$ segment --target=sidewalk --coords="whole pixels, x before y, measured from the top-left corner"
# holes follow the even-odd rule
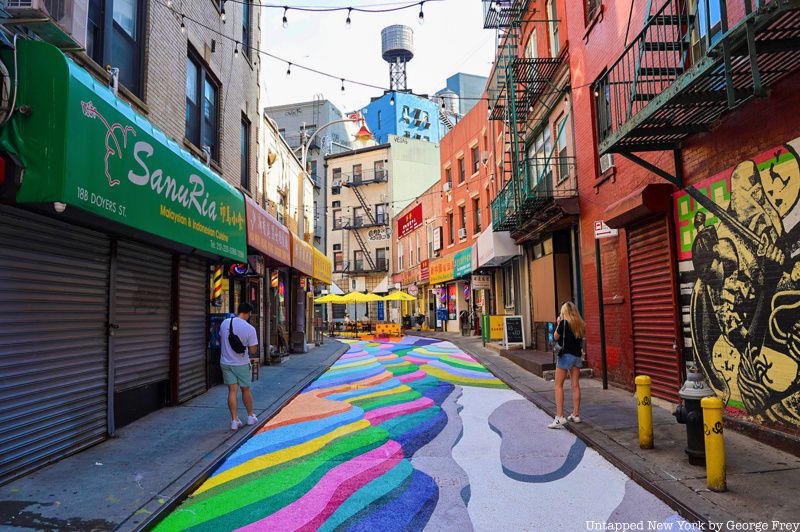
[[[582,381],[582,424],[568,424],[568,428],[625,473],[667,503],[689,521],[722,524],[721,530],[727,530],[726,523],[767,523],[759,530],[778,530],[773,521],[800,524],[800,504],[797,497],[800,490],[800,458],[773,448],[731,430],[725,432],[728,493],[717,493],[707,490],[704,467],[690,466],[684,452],[686,444],[686,426],[677,423],[671,414],[672,405],[656,400],[653,408],[655,450],[639,450],[636,402],[631,392],[612,388],[603,390],[598,380],[586,379]],[[475,357],[496,375],[551,416],[555,413],[554,385],[531,373],[499,355],[496,351],[483,347],[480,337],[463,337],[455,333],[414,333],[419,335],[439,338],[451,342]],[[571,407],[571,393],[567,386],[565,411]]]
[[[233,433],[229,427],[230,415],[226,405],[227,387],[220,385],[180,406],[161,409],[119,430],[116,437],[53,464],[0,488],[0,530],[48,530],[71,531],[135,529],[151,515],[186,490],[213,464],[233,449],[260,426],[247,427]],[[342,343],[326,338],[325,343],[306,354],[294,355],[278,366],[261,366],[259,381],[253,383],[255,410],[261,422],[265,422],[310,382],[327,369],[347,348]],[[240,413],[244,412],[240,398]]]

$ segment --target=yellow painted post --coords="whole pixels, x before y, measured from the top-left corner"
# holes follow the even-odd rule
[[[700,401],[703,412],[706,468],[707,472],[707,486],[711,491],[722,492],[727,491],[724,442],[722,416],[723,401],[716,397],[705,397]]]
[[[651,394],[651,378],[648,376],[640,375],[635,378],[637,400],[638,412],[639,434],[639,440],[640,448],[645,449],[651,449],[654,447]]]

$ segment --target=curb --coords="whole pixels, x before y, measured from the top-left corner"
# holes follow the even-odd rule
[[[582,440],[604,458],[649,492],[661,500],[685,519],[692,523],[700,523],[707,527],[709,520],[696,512],[682,501],[678,499],[652,482],[645,474],[630,466],[623,459],[604,447],[598,440],[585,429],[574,424],[567,424],[565,428]],[[555,416],[553,406],[541,400],[536,393],[522,389],[517,385],[513,383],[513,379],[501,378],[500,373],[507,373],[496,365],[495,361],[486,359],[485,356],[474,352],[469,346],[459,345],[455,342],[451,342],[481,362],[489,371],[515,391],[530,401],[536,406],[550,416]],[[588,429],[603,433],[593,428],[589,424],[585,424]],[[430,336],[444,341],[448,340]]]
[[[333,352],[321,367],[311,372],[291,388],[266,410],[272,409],[271,415],[242,433],[241,437],[231,444],[229,448],[183,486],[164,503],[158,503],[158,498],[154,497],[140,507],[124,521],[117,526],[116,530],[121,530],[131,518],[144,510],[155,501],[158,507],[141,523],[135,526],[133,530],[152,530],[164,517],[178,506],[187,496],[208,479],[210,473],[216,469],[254,434],[296,397],[300,394],[305,387],[327,371],[336,360],[349,349],[349,345],[343,344]]]

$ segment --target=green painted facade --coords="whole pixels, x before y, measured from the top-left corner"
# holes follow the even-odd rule
[[[246,260],[245,204],[241,193],[191,155],[116,96],[111,90],[50,44],[34,41],[21,41],[18,45],[18,78],[17,111],[0,132],[0,147],[18,157],[26,170],[17,198],[18,203],[41,203],[60,202],[148,233],[195,248],[236,260]],[[14,64],[9,51],[4,57],[5,64]]]

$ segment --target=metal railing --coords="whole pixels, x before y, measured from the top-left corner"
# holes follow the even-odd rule
[[[499,29],[507,27],[525,13],[530,0],[482,0],[483,5],[484,25],[484,29]]]
[[[388,271],[388,260],[384,258],[378,258],[374,260],[375,266],[373,269],[364,259],[357,259],[352,262],[352,267],[350,268],[345,267],[345,271],[352,273],[360,273],[379,272]]]
[[[358,186],[372,183],[387,182],[389,175],[389,170],[384,168],[385,169],[369,169],[363,170],[359,173],[346,174],[342,174],[342,184],[345,186]]]

